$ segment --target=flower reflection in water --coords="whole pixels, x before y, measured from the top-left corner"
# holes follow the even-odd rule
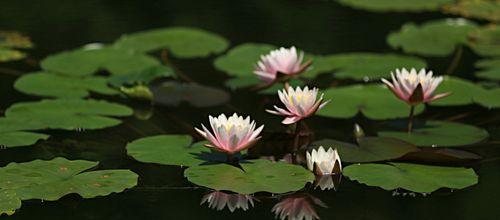
[[[202,200],[200,204],[208,203],[208,207],[215,210],[219,211],[223,210],[226,206],[232,213],[237,209],[241,209],[246,211],[250,208],[254,207],[254,197],[249,195],[235,194],[226,193],[218,191],[213,191],[203,196]]]
[[[322,190],[330,190],[332,189],[336,191],[338,188],[340,184],[342,178],[342,174],[336,174],[334,175],[329,175],[321,176],[317,176],[315,182],[315,189],[319,187]]]
[[[283,199],[272,208],[272,212],[278,217],[282,220],[286,219],[291,220],[299,220],[306,219],[304,220],[320,219],[314,207],[315,205],[327,208],[327,205],[317,198],[309,194],[305,193],[293,194],[295,195],[288,196]]]

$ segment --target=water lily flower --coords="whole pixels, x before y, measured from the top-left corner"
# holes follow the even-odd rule
[[[288,88],[278,92],[279,97],[282,103],[285,105],[286,109],[274,106],[275,110],[265,110],[272,114],[284,116],[287,117],[281,122],[284,124],[292,124],[304,118],[306,118],[312,115],[317,111],[326,105],[330,101],[323,102],[323,95],[322,93],[318,100],[318,88],[309,89],[307,86],[303,89],[297,86],[295,90],[291,87]]]
[[[299,74],[306,70],[311,63],[311,61],[302,64],[304,54],[303,50],[298,53],[296,48],[292,46],[291,48],[287,49],[282,47],[282,48],[272,51],[268,54],[261,56],[261,60],[255,66],[254,72],[263,82],[271,83],[275,81],[279,73],[290,76]]]
[[[245,119],[235,113],[228,118],[223,113],[217,117],[209,116],[212,133],[202,124],[202,129],[194,128],[197,132],[211,142],[211,144],[206,144],[205,146],[224,153],[231,155],[235,153],[246,149],[252,146],[257,141],[261,138],[257,136],[261,133],[264,126],[263,125],[256,129],[255,130],[256,125],[255,121],[251,121],[249,116],[245,118]]]
[[[314,204],[322,207],[327,208],[327,205],[320,200],[308,194],[300,193],[286,197],[278,203],[272,208],[272,212],[278,217],[282,220],[286,219],[293,220],[300,220],[304,219],[309,220],[316,219],[320,219],[317,213],[314,208]]]
[[[223,210],[226,206],[232,213],[237,209],[241,209],[245,211],[254,206],[254,197],[249,195],[235,194],[231,194],[218,191],[214,191],[205,195],[204,195],[200,204],[208,203],[209,208],[219,210],[217,211]]]
[[[330,148],[326,151],[321,145],[317,150],[313,149],[311,153],[307,152],[306,154],[307,164],[308,169],[314,172],[318,175],[330,175],[342,172],[342,166],[341,162],[340,157],[336,149]]]
[[[413,106],[422,103],[427,103],[447,96],[452,93],[443,93],[435,95],[433,93],[438,86],[443,80],[443,77],[433,77],[432,71],[427,72],[423,67],[417,74],[417,70],[413,68],[409,71],[404,68],[402,69],[395,69],[396,75],[391,71],[392,83],[385,79],[382,79],[382,82],[386,84],[389,89],[400,99]]]

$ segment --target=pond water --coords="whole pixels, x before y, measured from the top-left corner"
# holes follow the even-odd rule
[[[224,53],[193,59],[184,59],[173,54],[168,59],[168,64],[175,67],[178,77],[176,81],[193,82],[223,90],[231,95],[230,101],[216,106],[198,107],[182,102],[178,107],[159,103],[154,105],[118,96],[107,96],[92,93],[91,97],[130,106],[134,111],[134,115],[120,118],[123,122],[119,125],[101,129],[64,130],[60,129],[40,130],[51,137],[31,146],[11,147],[0,150],[0,167],[13,162],[23,163],[38,159],[49,160],[59,157],[75,160],[99,161],[98,170],[127,169],[139,174],[138,186],[107,196],[84,199],[73,193],[55,201],[46,201],[38,199],[22,200],[22,207],[11,216],[1,215],[0,219],[33,219],[42,217],[48,219],[270,219],[276,218],[272,210],[280,202],[288,203],[293,212],[315,213],[322,219],[495,219],[499,214],[496,195],[500,194],[500,145],[499,110],[475,104],[444,106],[427,106],[425,112],[417,116],[418,121],[433,120],[451,121],[475,126],[488,132],[490,137],[450,149],[461,150],[453,157],[420,154],[401,158],[388,158],[394,161],[440,166],[473,168],[478,177],[478,183],[463,189],[442,188],[431,193],[416,193],[403,189],[388,190],[363,184],[344,176],[333,190],[321,190],[309,182],[305,188],[283,194],[262,192],[251,194],[253,204],[247,203],[249,210],[237,209],[233,212],[226,208],[218,210],[202,200],[220,195],[210,189],[191,183],[184,176],[185,167],[139,162],[127,154],[126,145],[136,139],[163,134],[186,134],[202,140],[192,127],[208,123],[208,115],[231,114],[251,115],[258,125],[265,124],[263,139],[248,153],[250,159],[262,156],[282,158],[295,139],[287,133],[289,127],[280,124],[281,118],[264,112],[278,102],[275,93],[266,95],[247,89],[230,90],[224,83],[230,77],[223,71],[214,67],[214,59]],[[13,88],[14,83],[21,75],[40,70],[39,62],[49,55],[76,48],[89,43],[112,43],[123,34],[156,28],[179,26],[203,29],[222,36],[230,42],[229,49],[249,41],[287,47],[294,45],[310,54],[321,55],[357,52],[405,54],[401,50],[392,48],[386,40],[389,33],[398,31],[403,24],[410,22],[418,24],[434,20],[460,17],[435,11],[417,12],[375,12],[352,8],[334,1],[303,0],[205,1],[188,0],[180,1],[124,1],[108,0],[66,1],[47,0],[43,1],[0,1],[0,30],[14,30],[30,36],[36,47],[28,51],[26,60],[0,63],[0,109],[4,113],[14,103],[41,100],[40,96],[28,95]],[[399,120],[372,120],[381,118],[358,114],[352,117],[334,117],[314,116],[307,119],[308,128],[313,131],[315,141],[327,138],[347,142],[354,142],[353,127],[357,122],[368,136],[375,136],[393,123],[400,125],[406,122],[405,115]],[[473,64],[482,58],[467,47],[463,47],[460,57],[452,75],[473,82],[482,82],[490,88],[498,88],[498,80],[482,80],[473,75],[478,70]],[[456,51],[444,56],[422,56],[408,53],[425,61],[428,68],[438,74],[446,72],[457,55]],[[324,90],[330,87],[360,84],[364,81],[348,78],[339,79],[323,74],[307,82]],[[349,105],[331,96],[330,107]],[[171,103],[173,98],[163,91],[154,95]],[[447,172],[436,175],[435,182],[440,182],[439,177],[447,178]],[[473,153],[482,159],[471,159],[465,152]],[[487,20],[473,20],[478,25],[487,25]],[[198,94],[180,94],[190,100]],[[438,141],[448,136],[443,135],[429,141]],[[159,58],[162,52],[152,52],[152,56]],[[233,202],[237,196],[225,190],[230,196]],[[220,99],[220,94],[206,98]],[[246,201],[250,197],[241,196],[240,200]],[[344,167],[356,163],[344,162]],[[283,188],[292,183],[282,182]],[[64,113],[64,104],[58,109]],[[463,137],[451,135],[450,139]],[[423,176],[415,176],[416,182]]]

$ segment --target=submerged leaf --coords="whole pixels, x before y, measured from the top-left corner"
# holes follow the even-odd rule
[[[314,175],[303,167],[282,162],[273,162],[266,160],[259,159],[240,163],[243,170],[227,164],[221,164],[201,166],[194,166],[189,168],[184,172],[189,181],[195,184],[218,190],[224,190],[231,191],[243,194],[250,194],[258,192],[283,193],[300,190],[306,183],[314,181]]]
[[[431,193],[441,188],[462,189],[477,184],[478,178],[473,169],[467,168],[445,167],[403,163],[391,163],[387,164],[355,164],[345,167],[342,173],[349,178],[370,186],[374,186],[382,188],[386,190],[394,190],[400,188],[411,191],[421,193]]]
[[[225,103],[229,101],[230,95],[225,91],[210,87],[201,85],[194,83],[180,83],[171,81],[173,82],[165,82],[157,86],[152,87],[151,89],[154,95],[154,102],[160,104],[170,106],[179,106],[182,102],[186,102],[196,107],[207,107],[220,105]]]
[[[167,49],[175,56],[181,58],[191,58],[206,57],[212,54],[218,54],[225,50],[229,46],[229,42],[221,36],[200,29],[185,27],[168,27],[170,28],[165,28],[143,31],[125,35],[115,42],[114,47],[128,50],[132,50],[140,52],[149,52],[162,49]]]
[[[2,48],[0,46],[0,62],[5,62],[18,60],[23,59],[26,55],[26,54],[20,51],[12,49]]]

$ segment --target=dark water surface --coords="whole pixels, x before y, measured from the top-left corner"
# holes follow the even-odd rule
[[[184,26],[197,27],[217,33],[230,40],[232,46],[245,42],[257,42],[288,46],[293,45],[312,53],[325,54],[348,52],[394,52],[385,42],[386,35],[408,21],[420,22],[445,17],[438,13],[389,13],[379,14],[350,9],[329,1],[297,0],[210,1],[190,0],[136,0],[130,1],[104,0],[65,1],[59,0],[1,0],[0,5],[0,29],[21,31],[29,35],[36,44],[36,49],[30,52],[29,60],[0,65],[0,68],[16,69],[23,73],[38,70],[36,63],[49,54],[78,47],[86,43],[99,42],[112,42],[122,34],[153,28],[171,26]],[[264,113],[264,108],[269,107],[270,101],[243,91],[232,95],[232,103],[219,107],[198,109],[185,105],[176,108],[156,107],[151,109],[147,106],[135,103],[127,103],[154,113],[153,117],[146,122],[132,117],[120,126],[97,131],[73,132],[52,131],[53,136],[47,141],[36,146],[3,150],[0,154],[1,167],[12,161],[20,162],[38,159],[49,159],[58,156],[74,159],[98,160],[102,168],[128,168],[141,175],[139,186],[120,194],[84,200],[72,195],[55,202],[24,201],[21,209],[13,216],[0,219],[273,219],[272,207],[279,201],[279,197],[271,197],[267,194],[258,195],[254,207],[247,211],[238,210],[232,213],[227,210],[217,211],[199,203],[208,190],[195,187],[184,178],[180,167],[141,164],[126,156],[125,147],[126,143],[141,137],[169,133],[191,133],[193,124],[206,123],[208,114],[230,113],[237,111],[242,114],[249,114],[259,123],[265,122],[269,129],[283,129],[279,123],[279,118]],[[324,202],[329,208],[317,207],[318,215],[323,219],[455,219],[498,219],[500,215],[499,206],[500,184],[499,111],[486,109],[476,106],[449,108],[429,108],[420,118],[452,119],[485,128],[491,133],[490,141],[466,149],[484,157],[483,161],[465,164],[474,168],[479,177],[479,184],[466,189],[453,192],[444,189],[427,196],[402,196],[374,187],[367,187],[344,178],[337,191],[305,190]],[[375,134],[380,123],[359,117],[349,120],[336,120],[316,117],[310,120],[310,125],[317,133],[317,138],[326,137],[349,141],[354,122],[360,123],[368,134]],[[226,76],[212,67],[213,56],[208,59],[186,60],[174,60],[177,66],[197,82],[222,88]],[[16,102],[35,99],[16,92],[12,87],[16,74],[0,73],[0,109],[4,109]],[[473,63],[477,58],[467,49],[457,71],[458,76],[473,71]],[[452,58],[428,58],[429,67],[436,72],[444,72]]]

